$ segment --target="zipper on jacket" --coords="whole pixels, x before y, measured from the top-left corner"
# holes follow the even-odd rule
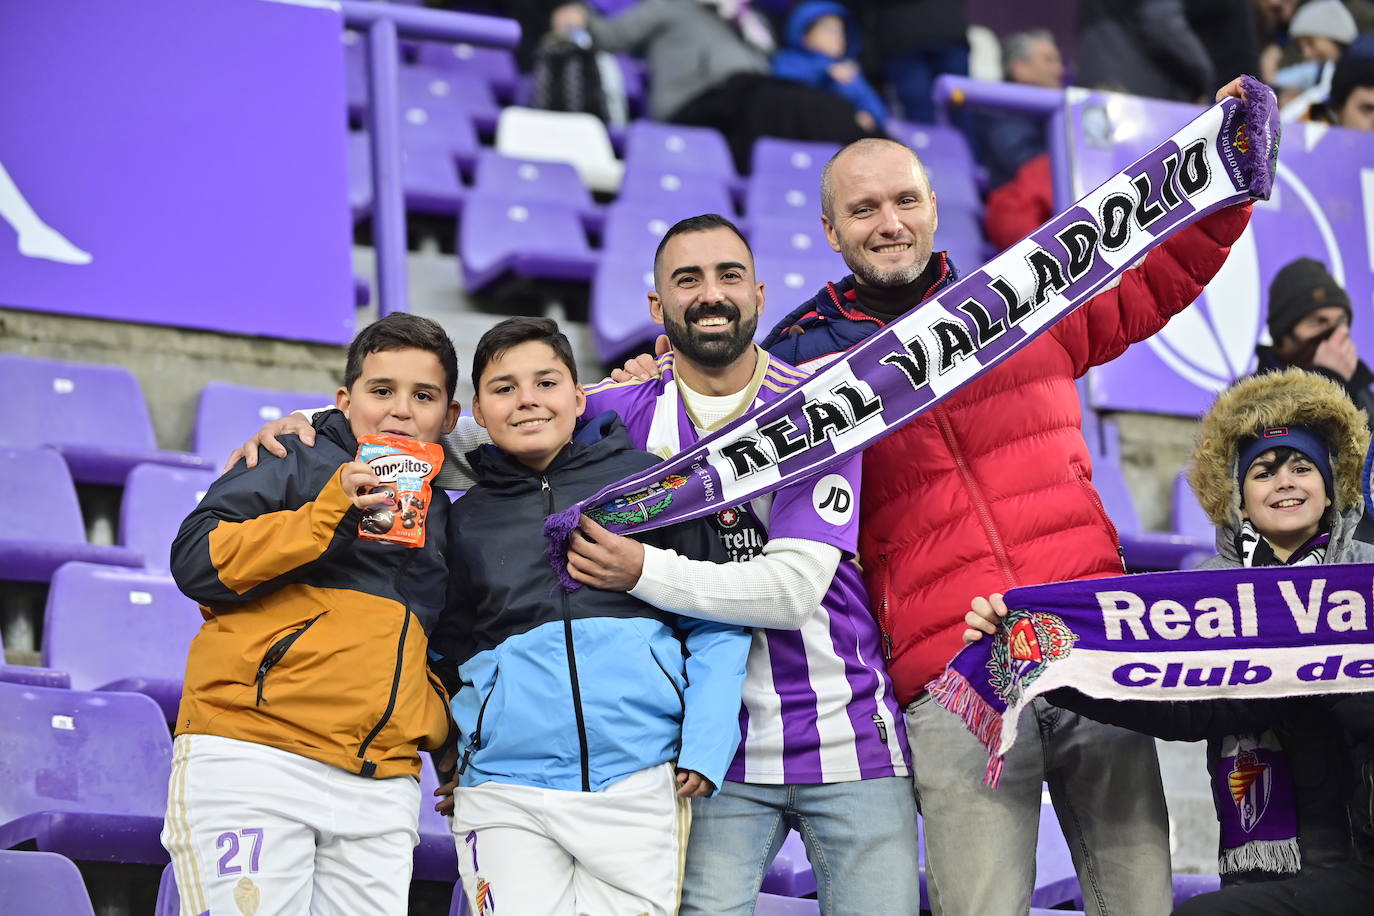
[[[888,563],[888,554],[879,554],[880,572],[880,591],[878,603],[878,619],[882,640],[882,651],[884,660],[889,661],[893,658],[893,646],[891,634],[889,606],[890,582],[890,569]]]
[[[651,658],[667,680],[679,699],[680,706],[680,710],[685,716],[685,697],[683,692],[671,675],[655,655],[650,651]]]
[[[255,679],[257,688],[255,706],[260,706],[264,701],[264,685],[265,677],[271,668],[278,664],[287,651],[301,635],[313,625],[325,612],[321,612],[302,626],[274,642],[265,653],[257,670]]]
[[[582,791],[590,793],[589,750],[576,661],[575,646],[572,628],[572,618],[569,592],[559,587],[563,615],[565,642],[575,717],[579,739],[580,762],[582,782]],[[544,498],[546,516],[553,514],[553,501],[550,483],[546,476],[540,476],[540,483]]]
[[[465,772],[472,754],[482,748],[482,726],[487,706],[494,694],[500,674],[499,669],[495,676],[491,687],[481,703],[474,728],[474,735],[464,752],[456,772],[460,775]]]
[[[1004,544],[992,518],[988,505],[960,449],[945,410],[936,406],[931,412],[935,417],[945,443],[953,458],[983,526],[999,568],[1008,587],[1015,587],[1017,583]]]
[[[364,757],[369,746],[389,720],[395,708],[404,661],[404,650],[412,613],[401,599],[403,618],[397,645],[396,658],[388,703],[380,719],[366,737],[360,746],[356,756],[364,761],[359,774],[366,777],[374,776],[376,769],[376,763]],[[400,596],[399,584],[415,556],[414,551],[408,551],[393,577],[393,590]]]
[[[1124,554],[1124,548],[1121,544],[1118,530],[1108,514],[1095,488],[1079,466],[1075,462],[1073,467],[1079,483],[1082,488],[1108,528],[1117,551],[1123,574],[1128,573],[1128,570]]]

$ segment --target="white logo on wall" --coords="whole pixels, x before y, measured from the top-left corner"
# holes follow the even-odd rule
[[[17,233],[19,253],[26,257],[49,260],[70,265],[88,265],[92,260],[92,254],[76,246],[61,233],[49,225],[37,214],[21,192],[1,162],[0,164],[0,218],[6,221]]]
[[[1261,287],[1259,255],[1251,226],[1233,246],[1229,257],[1197,302],[1173,318],[1164,329],[1146,340],[1151,351],[1177,374],[1205,391],[1218,392],[1230,385],[1233,380],[1250,372],[1254,359],[1254,349],[1263,332],[1262,305],[1267,298],[1267,290]],[[1256,218],[1302,219],[1302,211],[1314,224],[1325,248],[1325,260],[1336,282],[1345,286],[1344,264],[1332,227],[1312,194],[1297,174],[1279,161],[1273,197],[1269,202],[1256,203]],[[1282,197],[1290,194],[1299,206],[1284,207]],[[1291,252],[1290,260],[1303,252]],[[1279,253],[1269,251],[1268,258]]]
[[[838,474],[829,474],[819,480],[813,488],[813,506],[817,514],[823,521],[836,526],[842,526],[849,522],[855,509],[852,490],[846,478]]]

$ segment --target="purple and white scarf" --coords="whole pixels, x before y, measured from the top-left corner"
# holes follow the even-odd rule
[[[986,782],[997,784],[1002,758],[1016,740],[1018,717],[1032,699],[1056,688],[1069,687],[1089,696],[1115,700],[1172,701],[1206,699],[1251,699],[1366,692],[1374,688],[1374,564],[1332,564],[1167,572],[1057,583],[1012,589],[1005,596],[1010,612],[995,636],[965,647],[927,688],[936,703],[959,716],[991,753]],[[1230,763],[1258,779],[1265,798],[1279,783],[1266,755],[1263,741],[1236,742]],[[1235,788],[1243,796],[1254,782]],[[1239,820],[1257,824],[1253,813]]]
[[[773,403],[763,406],[659,465],[608,487],[547,521],[548,555],[566,589],[578,587],[565,569],[566,540],[584,512],[616,533],[647,529],[703,516],[821,472],[889,434],[1019,350],[1066,315],[1114,283],[1119,275],[1171,234],[1220,208],[1270,195],[1280,132],[1273,95],[1266,86],[1246,77],[1244,102],[1228,96],[1159,146],[992,261],[894,321]]]

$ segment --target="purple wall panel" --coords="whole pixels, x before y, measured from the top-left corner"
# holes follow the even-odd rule
[[[1218,391],[1254,367],[1254,349],[1264,333],[1269,284],[1279,269],[1300,255],[1321,259],[1350,294],[1354,316],[1352,335],[1366,362],[1374,351],[1374,135],[1317,125],[1285,125],[1275,192],[1270,201],[1257,203],[1250,227],[1234,247],[1227,263],[1195,304],[1173,319],[1160,334],[1130,348],[1124,356],[1089,373],[1090,402],[1099,408],[1197,416],[1204,412]],[[1196,115],[1194,107],[1107,94],[1076,92],[1069,102],[1069,120],[1077,184],[1075,197],[1090,190]]]
[[[140,0],[131,4],[100,0],[0,3],[0,137],[0,306],[333,343],[348,341],[354,330],[340,14],[327,9],[256,0]]]

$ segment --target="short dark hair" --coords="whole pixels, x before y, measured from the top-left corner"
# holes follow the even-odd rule
[[[548,345],[569,370],[574,385],[578,382],[577,368],[569,339],[560,329],[556,321],[541,317],[513,317],[501,321],[486,332],[478,341],[474,353],[471,379],[475,390],[479,389],[482,374],[490,363],[511,349],[527,342],[539,342]]]
[[[727,229],[734,233],[744,245],[749,254],[751,260],[755,259],[752,248],[738,227],[730,220],[716,213],[708,213],[681,219],[667,230],[660,241],[655,252],[653,264],[655,280],[657,285],[657,273],[662,254],[669,240],[680,234],[696,232],[703,232],[721,228]]]
[[[458,374],[456,350],[449,336],[439,324],[430,319],[408,313],[396,312],[373,322],[357,334],[349,346],[344,377],[344,387],[350,389],[360,376],[367,356],[373,353],[406,349],[417,349],[432,353],[437,357],[443,370],[448,399],[452,402],[456,388]]]

